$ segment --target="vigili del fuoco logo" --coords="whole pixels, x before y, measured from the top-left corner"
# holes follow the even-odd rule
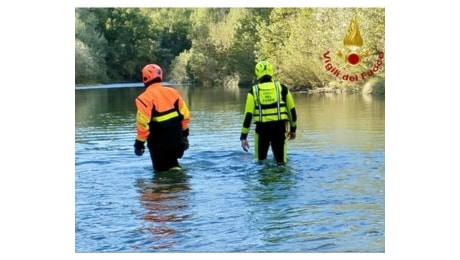
[[[347,81],[355,81],[364,80],[375,75],[383,65],[384,53],[383,51],[379,51],[373,66],[368,68],[362,64],[363,59],[369,58],[371,56],[368,49],[362,48],[363,42],[357,21],[355,16],[351,19],[348,31],[344,38],[343,42],[345,49],[339,50],[336,55],[341,59],[341,63],[337,66],[333,64],[330,56],[331,52],[329,50],[324,53],[323,56],[325,64],[325,69],[335,77]],[[363,69],[359,72],[350,73],[351,69],[346,67],[352,67],[354,68],[359,67]]]

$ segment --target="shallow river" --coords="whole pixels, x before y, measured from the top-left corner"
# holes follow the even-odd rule
[[[133,146],[135,135],[135,114],[134,99],[143,89],[136,87],[75,90],[75,252],[385,252],[385,99],[357,94],[328,94],[320,95],[294,94],[299,121],[297,138],[288,143],[288,165],[284,168],[275,167],[270,152],[268,163],[254,164],[252,149],[247,154],[241,149],[239,140],[246,90],[231,90],[178,87],[189,106],[192,116],[190,127],[190,147],[180,161],[184,171],[164,174],[153,174],[148,151],[142,157],[134,156]],[[252,125],[249,140],[252,148],[254,127]]]

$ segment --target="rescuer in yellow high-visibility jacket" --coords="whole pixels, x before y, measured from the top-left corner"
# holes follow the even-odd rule
[[[241,146],[246,153],[250,147],[247,138],[252,120],[255,122],[255,134],[254,138],[255,148],[255,160],[261,161],[266,159],[270,145],[274,156],[278,164],[283,165],[287,162],[287,144],[286,139],[291,140],[296,138],[297,118],[294,100],[288,88],[277,81],[273,79],[273,67],[268,61],[261,61],[256,64],[255,69],[255,74],[257,82],[249,91],[247,95],[244,116],[243,125],[240,136]]]
[[[136,155],[140,156],[144,153],[145,147],[144,143],[147,142],[153,167],[155,171],[163,171],[180,169],[178,159],[182,157],[189,145],[188,140],[189,130],[188,126],[191,118],[190,113],[184,100],[176,89],[162,85],[163,75],[162,68],[155,64],[148,64],[142,70],[142,79],[146,90],[134,100],[137,108],[136,121],[137,134],[134,146]]]

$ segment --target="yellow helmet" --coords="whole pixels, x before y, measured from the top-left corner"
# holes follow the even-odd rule
[[[257,63],[255,67],[255,75],[257,80],[258,80],[264,76],[267,75],[271,77],[273,77],[273,68],[271,64],[269,62],[265,61],[261,61]]]

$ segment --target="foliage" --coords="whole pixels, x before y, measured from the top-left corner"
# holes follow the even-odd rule
[[[108,81],[104,56],[107,48],[107,42],[105,38],[94,30],[97,21],[95,16],[87,11],[87,9],[83,9],[76,13],[75,24],[75,82],[77,84],[90,83],[94,84],[99,83],[104,83]]]
[[[330,51],[338,66],[343,64],[343,59],[337,53],[341,51],[346,52],[343,42],[344,37],[347,32],[350,20],[354,15],[359,17],[360,30],[367,42],[365,47],[369,50],[372,57],[377,57],[379,50],[384,50],[384,9],[372,8],[281,8],[273,10],[270,16],[269,26],[259,28],[259,34],[266,35],[257,46],[258,52],[257,56],[270,61],[275,65],[277,78],[291,86],[307,86],[311,88],[323,87],[328,82],[339,80],[334,78],[325,68],[325,61],[323,55],[326,51]],[[350,75],[355,71],[362,71],[362,67],[372,67],[375,59],[365,59],[362,66],[358,68],[348,67]],[[384,74],[384,69],[379,72]],[[348,85],[348,82],[341,82]]]
[[[100,69],[104,69],[111,82],[140,82],[140,70],[145,64],[153,62],[158,64],[164,68],[166,73],[172,59],[184,50],[190,48],[191,44],[187,37],[189,30],[188,15],[191,11],[187,9],[174,9],[124,8],[76,8],[76,18],[85,13],[85,19],[78,19],[88,24],[86,26],[76,25],[76,39],[87,45],[93,44],[93,39],[83,36],[87,34],[101,35],[106,41],[103,58],[104,64],[100,64]],[[85,78],[76,77],[76,81],[85,81]],[[76,58],[76,62],[82,62],[80,58]],[[89,17],[93,17],[95,19],[85,20]],[[76,71],[76,76],[81,74]]]
[[[205,86],[223,86],[229,83],[250,86],[254,80],[253,67],[258,60],[268,60],[274,64],[276,78],[293,88],[320,88],[333,85],[350,86],[362,86],[365,82],[343,80],[326,69],[327,60],[324,55],[327,51],[332,64],[342,73],[358,74],[376,65],[376,57],[385,52],[385,8],[380,8],[76,8],[75,38],[76,83],[140,81],[139,72],[146,63],[155,62],[164,68],[166,80],[177,83],[191,82]],[[348,64],[346,58],[351,52],[344,41],[352,19],[356,19],[363,44],[359,49],[354,49],[361,59],[358,66]],[[377,75],[384,78],[384,65],[378,67]]]

